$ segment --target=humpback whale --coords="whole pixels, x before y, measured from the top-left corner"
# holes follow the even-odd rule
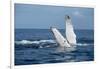
[[[56,27],[51,27],[51,30],[54,36],[56,41],[59,45],[60,47],[64,47],[65,48],[66,47],[68,51],[70,51],[75,50],[76,40],[76,33],[75,35],[74,31],[71,19],[67,14],[65,17],[65,21],[66,25],[64,26],[66,26],[65,33],[66,37],[64,37]]]
[[[66,29],[65,32],[66,30],[66,38],[68,41],[70,45],[76,45],[76,33],[75,35],[74,31],[71,19],[69,16],[65,16]]]

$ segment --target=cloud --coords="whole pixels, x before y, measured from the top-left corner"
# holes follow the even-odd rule
[[[76,11],[72,12],[73,15],[79,17],[84,17],[84,15],[82,13],[78,11]]]

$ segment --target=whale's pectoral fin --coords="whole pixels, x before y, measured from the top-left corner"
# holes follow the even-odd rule
[[[70,47],[70,43],[69,45],[66,39],[65,39],[59,31],[59,29],[58,31],[55,27],[51,27],[51,30],[58,44],[62,47]]]
[[[71,19],[69,16],[65,16],[66,24],[66,38],[70,44],[76,45],[76,35],[74,31]]]

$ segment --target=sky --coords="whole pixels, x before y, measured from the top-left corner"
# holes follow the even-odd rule
[[[16,29],[20,28],[35,29],[50,29],[51,26],[56,27],[60,29],[64,29],[65,27],[65,15],[69,15],[71,17],[72,21],[72,23],[75,29],[94,29],[94,9],[92,8],[76,7],[70,7],[58,6],[42,5],[26,4],[20,4],[16,3],[14,7],[15,7],[14,10],[14,14],[15,28],[18,28]]]

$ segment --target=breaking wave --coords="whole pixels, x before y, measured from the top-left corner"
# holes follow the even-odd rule
[[[56,43],[55,40],[45,40],[33,41],[26,40],[22,40],[20,41],[15,41],[16,44],[23,44],[21,45],[30,44],[35,44],[48,43]]]
[[[79,46],[83,46],[94,45],[93,43],[78,43],[75,45]]]
[[[34,41],[26,40],[23,40],[19,41],[15,41],[15,44],[20,45],[27,45],[38,44],[36,45],[45,44],[56,44],[56,41],[54,40],[42,40]],[[93,45],[93,43],[78,43],[75,45],[80,46],[84,46]]]

